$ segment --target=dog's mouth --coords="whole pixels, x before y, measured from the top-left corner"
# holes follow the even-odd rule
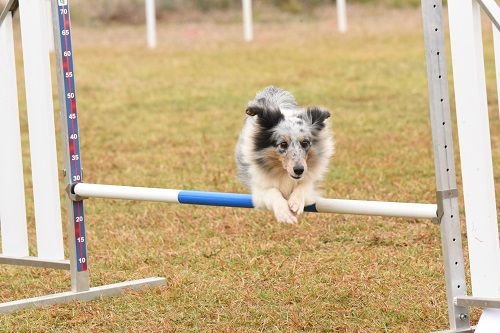
[[[302,176],[289,175],[294,179],[297,180],[302,178]]]

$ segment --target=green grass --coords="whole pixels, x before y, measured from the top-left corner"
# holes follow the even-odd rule
[[[159,50],[150,52],[142,48],[142,30],[116,26],[110,30],[75,27],[74,38],[82,153],[86,182],[223,191],[247,192],[236,180],[233,150],[243,121],[246,102],[260,89],[272,83],[293,92],[301,104],[321,104],[332,110],[332,123],[338,147],[324,186],[324,193],[330,197],[420,202],[434,202],[435,192],[423,45],[418,11],[374,12],[352,19],[353,32],[343,36],[332,32],[332,21],[294,22],[285,28],[271,23],[259,26],[255,44],[240,43],[240,25],[161,25]],[[372,217],[308,214],[295,226],[277,224],[270,213],[250,210],[102,200],[86,200],[87,236],[92,286],[151,276],[165,276],[169,281],[166,287],[127,293],[117,297],[25,311],[0,317],[0,332],[175,332],[198,331],[232,332],[427,332],[448,327],[439,228],[428,221]],[[70,284],[67,273],[48,270],[0,267],[0,294],[3,301],[67,290]],[[490,70],[489,85],[494,152],[498,152],[498,121],[494,83]],[[378,23],[398,19],[411,23],[402,26]],[[28,217],[33,220],[32,198],[28,196]],[[24,164],[29,175],[29,156],[26,148]],[[487,65],[491,70],[492,60],[488,52]]]

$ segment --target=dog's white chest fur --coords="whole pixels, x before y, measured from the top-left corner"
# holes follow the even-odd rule
[[[293,191],[300,183],[292,180],[285,172],[281,175],[277,176],[273,176],[261,171],[256,167],[253,173],[253,183],[251,189],[256,188],[275,188],[280,191],[284,198],[288,199]]]

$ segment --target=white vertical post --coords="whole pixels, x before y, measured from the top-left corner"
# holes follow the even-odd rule
[[[496,74],[497,90],[497,99],[499,106],[499,117],[500,115],[500,33],[497,28],[494,24],[492,24],[493,34],[494,51],[495,61]]]
[[[46,8],[46,18],[48,22],[48,34],[47,32],[48,38],[48,42],[49,50],[50,52],[54,52],[54,39],[52,23],[52,21],[51,0],[45,0]]]
[[[147,25],[147,40],[148,46],[151,50],[152,49],[156,48],[157,44],[156,27],[156,17],[155,0],[145,0],[146,21]]]
[[[49,49],[46,42],[47,28],[45,1],[20,0],[19,5],[22,39],[28,119],[34,199],[38,257],[57,260],[64,259],[58,173],[55,136],[54,113],[53,107]]]
[[[481,32],[480,7],[475,0],[448,1],[449,20],[457,116],[466,218],[472,289],[473,296],[490,297],[500,297],[500,264],[499,239],[493,174],[489,124],[484,69],[483,50]]]
[[[0,228],[2,240],[2,254],[8,256],[28,256],[28,240],[26,218],[24,185],[19,116],[15,58],[12,24],[12,14],[9,12],[0,26],[0,67],[1,71],[0,80],[0,196]]]
[[[245,42],[249,42],[253,40],[253,23],[252,4],[252,0],[242,0],[243,21],[244,37]]]
[[[337,8],[337,12],[338,28],[339,32],[344,33],[347,31],[347,25],[346,4],[346,0],[337,0],[336,3]]]

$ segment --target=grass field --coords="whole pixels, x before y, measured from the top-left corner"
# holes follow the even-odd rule
[[[241,43],[241,26],[236,22],[164,23],[159,27],[160,47],[154,51],[144,49],[144,28],[124,26],[73,28],[81,137],[86,182],[205,190],[247,192],[236,180],[233,151],[244,117],[245,104],[260,89],[272,83],[292,91],[301,104],[317,104],[329,107],[338,148],[323,188],[327,197],[419,202],[434,202],[435,193],[421,20],[419,9],[391,10],[375,7],[351,7],[349,34],[336,34],[333,10],[327,10],[316,20],[295,18],[288,23],[267,21],[256,26],[256,41],[250,45]],[[428,221],[388,218],[311,214],[303,216],[298,225],[278,225],[269,212],[119,201],[88,200],[86,206],[89,260],[92,286],[151,276],[165,276],[168,280],[166,287],[126,293],[118,297],[25,311],[0,317],[0,332],[415,332],[427,332],[448,327],[439,228]],[[0,296],[3,301],[69,290],[69,274],[48,270],[0,267]],[[486,51],[493,148],[498,157],[500,131],[491,52]],[[25,167],[29,176],[28,138],[24,133]],[[32,198],[28,196],[28,217],[33,220]],[[22,101],[23,129],[26,134],[25,105]],[[486,34],[487,51],[491,49],[490,34]]]

